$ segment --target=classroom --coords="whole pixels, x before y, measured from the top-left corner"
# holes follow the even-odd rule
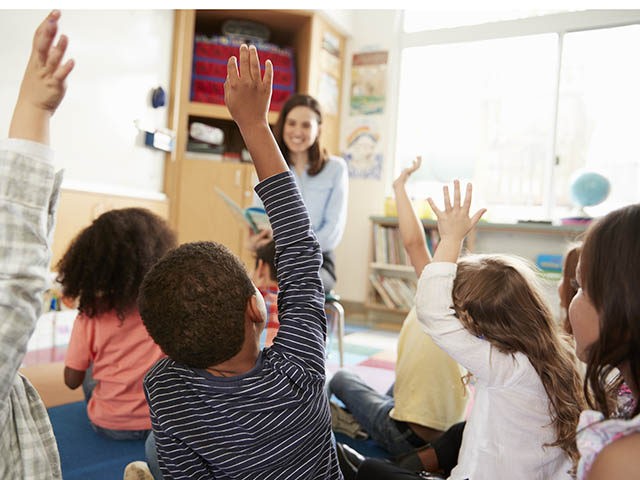
[[[281,252],[268,189],[258,165],[266,156],[238,119],[251,102],[225,103],[233,54],[243,82],[242,44],[255,46],[263,74],[274,68],[265,135],[273,138],[301,192],[319,248],[320,282],[327,325],[322,361],[332,427],[326,432],[327,471],[310,473],[311,457],[302,472],[276,474],[266,454],[253,460],[265,470],[241,471],[234,460],[208,469],[204,478],[520,478],[611,478],[592,451],[587,464],[575,431],[589,413],[628,419],[628,440],[640,442],[634,353],[624,353],[613,366],[603,351],[580,347],[583,340],[569,310],[583,311],[562,296],[568,282],[581,284],[579,271],[565,277],[570,252],[584,240],[595,249],[599,224],[640,203],[640,88],[640,60],[632,53],[640,41],[640,9],[533,8],[439,9],[408,5],[404,8],[302,9],[200,9],[158,8],[62,9],[56,32],[70,38],[63,57],[74,59],[60,107],[51,120],[50,141],[54,170],[64,170],[42,308],[18,365],[43,399],[55,433],[63,478],[159,478],[151,463],[149,477],[133,477],[149,458],[148,426],[141,437],[118,440],[98,434],[85,386],[97,364],[78,360],[85,354],[69,341],[81,317],[102,307],[82,301],[84,287],[73,284],[75,237],[106,214],[124,209],[146,209],[154,214],[139,242],[157,244],[145,270],[163,264],[166,253],[195,242],[216,242],[237,259],[240,270],[260,292],[267,326],[255,334],[261,348],[278,350],[278,282],[264,268],[262,247],[276,235],[275,252]],[[487,286],[483,276],[473,277],[474,261],[488,270],[485,257],[514,271],[532,270],[536,291],[523,311],[547,310],[541,324],[556,339],[539,347],[558,354],[534,357],[526,343],[513,347],[466,306],[439,302],[435,292],[464,294],[464,278]],[[518,433],[513,443],[540,440],[549,456],[539,471],[530,457],[501,464],[479,415],[516,412],[532,401],[517,391],[490,402],[478,365],[457,352],[485,346],[535,376],[544,412],[537,413],[565,437]],[[26,94],[20,89],[36,30],[50,10],[1,7],[0,28],[4,73],[0,79],[0,131],[15,131],[11,107]],[[162,340],[167,333],[148,324],[155,298],[137,290],[155,287],[153,276],[142,274],[132,295],[140,330],[158,343],[144,354],[150,364],[138,374],[169,375],[158,370],[164,355],[179,363]],[[400,374],[422,362],[429,362],[428,376],[441,386],[424,423],[399,408],[406,397],[417,403],[421,397]],[[151,406],[161,472],[173,479],[178,460],[166,460],[173,436],[159,430],[160,414]],[[240,370],[224,359],[197,366],[213,377],[236,376]],[[469,218],[456,244],[446,229],[451,207]],[[442,323],[449,314],[470,338],[450,345]],[[602,333],[612,311],[604,294],[593,302]],[[428,477],[406,477],[386,465],[412,472],[428,471],[426,455],[435,452],[437,466]],[[380,407],[394,434],[363,419]],[[365,408],[355,386],[373,392],[379,405]],[[616,384],[619,409],[599,409]],[[129,315],[116,302],[113,331]],[[509,327],[536,340],[538,333],[514,322]],[[585,272],[597,272],[602,263],[580,260]],[[450,467],[438,454],[456,444]],[[567,351],[561,325],[576,337]],[[567,385],[566,392],[556,394],[546,381]],[[570,396],[579,396],[571,411],[560,410]],[[473,183],[473,201],[467,205],[465,187]],[[408,360],[428,340],[427,353]],[[634,337],[617,337],[633,351]],[[272,359],[255,349],[259,365]],[[547,381],[542,371],[557,370],[557,377]],[[198,459],[219,452],[194,450]],[[623,478],[636,478],[637,470],[624,470]],[[631,290],[637,278],[619,280]],[[571,428],[557,419],[575,416]],[[520,296],[504,301],[515,310]],[[108,236],[121,223],[102,227]],[[146,402],[154,391],[145,379]],[[502,254],[523,258],[512,265]],[[446,272],[440,262],[460,265]],[[594,341],[601,349],[611,337]],[[158,402],[177,402],[159,394]],[[2,463],[0,473],[15,472]],[[503,368],[496,360],[491,375]]]

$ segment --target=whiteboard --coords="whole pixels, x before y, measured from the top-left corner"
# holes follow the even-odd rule
[[[163,188],[164,152],[144,146],[143,138],[133,123],[137,120],[153,128],[167,127],[167,107],[152,109],[149,94],[154,87],[163,86],[169,97],[173,30],[173,10],[63,10],[59,31],[68,35],[70,40],[67,57],[75,59],[76,66],[69,77],[67,95],[52,121],[51,144],[56,152],[55,166],[65,169],[65,185],[73,184],[74,188],[111,192],[137,192],[155,197]],[[21,78],[27,61],[35,28],[47,14],[49,10],[0,10],[0,62],[3,72],[0,76],[0,136],[6,137]]]

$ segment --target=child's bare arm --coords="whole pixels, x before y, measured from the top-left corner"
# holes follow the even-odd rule
[[[454,263],[457,261],[462,245],[464,239],[486,211],[484,208],[477,211],[473,217],[468,216],[472,198],[472,184],[467,184],[465,197],[463,204],[461,201],[460,184],[458,180],[454,180],[454,186],[453,205],[451,202],[448,186],[443,187],[444,202],[445,208],[441,210],[437,208],[432,198],[428,198],[428,201],[437,218],[440,237],[440,241],[433,258],[433,262],[449,262]]]
[[[408,179],[421,165],[421,157],[417,156],[410,167],[405,168],[393,183],[395,197],[398,216],[399,229],[403,244],[409,256],[412,265],[419,276],[426,265],[432,260],[426,243],[423,226],[414,209],[408,196],[405,186]]]
[[[73,60],[69,60],[63,64],[62,60],[69,41],[65,35],[61,35],[58,42],[54,47],[53,42],[56,35],[60,16],[60,12],[54,9],[37,29],[34,37],[32,50],[22,82],[18,99],[10,126],[9,137],[29,140],[44,144],[49,144],[49,120],[63,99],[66,89],[65,81],[73,67]]]
[[[228,62],[227,77],[225,84],[225,102],[234,120],[237,124],[254,163],[259,180],[263,180],[271,176],[289,170],[269,127],[267,117],[272,90],[273,72],[273,67],[270,60],[266,60],[264,77],[261,77],[259,59],[255,46],[248,47],[244,44],[240,46],[239,59],[239,69],[237,57],[231,57]]]

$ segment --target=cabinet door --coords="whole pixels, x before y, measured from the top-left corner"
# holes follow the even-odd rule
[[[180,182],[180,198],[178,208],[178,233],[180,242],[205,241],[215,241],[223,244],[237,255],[241,255],[245,233],[245,228],[233,215],[226,204],[215,192],[214,187],[218,187],[239,205],[244,207],[247,203],[247,188],[248,178],[251,174],[252,165],[228,162],[184,159]]]

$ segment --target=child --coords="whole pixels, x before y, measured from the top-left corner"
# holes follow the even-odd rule
[[[238,71],[235,57],[230,58],[225,86],[225,101],[248,147],[260,181],[255,188],[267,211],[274,233],[279,294],[280,328],[272,347],[259,351],[259,340],[267,318],[264,300],[251,281],[241,262],[223,246],[212,242],[187,243],[169,253],[150,270],[141,286],[139,302],[142,318],[151,335],[169,357],[158,362],[147,374],[144,381],[162,477],[176,479],[206,478],[267,479],[342,479],[331,434],[328,402],[324,388],[326,324],[323,289],[319,274],[321,253],[299,191],[270,131],[266,117],[272,89],[273,67],[268,59],[262,79],[256,48],[241,45]]]
[[[634,204],[614,211],[590,225],[583,242],[576,277],[580,288],[569,306],[569,318],[575,339],[578,357],[587,364],[584,388],[589,406],[597,411],[586,411],[581,414],[578,435],[578,445],[581,455],[577,476],[578,480],[625,479],[640,479],[640,459],[637,454],[640,449],[640,409],[638,402],[640,379],[640,335],[638,327],[640,308],[638,292],[640,284],[640,242],[637,237],[640,230],[640,204]],[[620,411],[615,408],[616,395],[621,379],[630,388],[634,400],[629,412]]]
[[[268,318],[265,330],[266,335],[265,346],[271,346],[279,328],[277,304],[278,287],[275,263],[275,242],[272,240],[257,247],[255,252],[256,258],[256,262],[252,280],[264,298],[268,314]]]
[[[44,291],[47,287],[49,275],[50,243],[61,177],[55,174],[52,161],[53,153],[49,146],[49,121],[63,99],[66,88],[65,82],[74,65],[72,60],[62,63],[68,40],[64,35],[54,44],[60,12],[54,9],[40,25],[34,35],[31,55],[26,68],[10,127],[9,139],[0,145],[0,398],[0,479],[43,479],[61,478],[60,460],[56,443],[46,410],[37,392],[28,380],[18,373],[29,340],[41,311]]]
[[[560,305],[563,316],[563,328],[568,334],[572,334],[572,331],[568,316],[568,308],[571,301],[577,292],[578,288],[575,278],[576,269],[580,253],[580,245],[576,244],[571,246],[566,252],[563,264],[562,276],[558,286],[558,294],[560,298]]]
[[[466,389],[461,380],[463,374],[458,364],[423,333],[413,308],[404,321],[399,335],[395,383],[387,394],[381,394],[370,387],[356,374],[345,370],[336,371],[329,384],[330,392],[342,401],[357,421],[371,437],[393,455],[406,455],[401,464],[422,470],[420,452],[414,451],[433,441],[452,425],[462,420],[467,402]],[[404,186],[409,178],[420,166],[422,160],[419,156],[409,168],[404,169],[393,185],[396,198],[401,239],[418,276],[431,259],[425,240],[424,229],[412,206]]]
[[[136,303],[140,285],[145,274],[154,263],[176,244],[176,238],[164,220],[146,209],[128,208],[105,212],[77,235],[57,266],[58,280],[62,286],[64,297],[78,299],[79,314],[74,323],[65,360],[64,381],[71,390],[83,385],[87,402],[87,412],[92,428],[99,433],[117,440],[145,438],[152,427],[142,385],[143,376],[154,363],[164,356],[144,327]]]
[[[510,478],[549,479],[569,478],[573,462],[577,460],[575,429],[582,404],[580,380],[573,351],[568,340],[560,331],[537,286],[534,271],[525,263],[515,258],[493,255],[476,255],[458,259],[463,240],[484,213],[483,208],[470,218],[471,188],[469,184],[462,204],[459,181],[454,181],[453,204],[449,196],[448,187],[444,187],[445,210],[438,209],[431,198],[429,202],[438,219],[438,227],[441,239],[431,264],[426,266],[420,278],[416,300],[418,318],[434,341],[476,376],[475,403],[465,427],[458,463],[451,473],[451,479]]]

